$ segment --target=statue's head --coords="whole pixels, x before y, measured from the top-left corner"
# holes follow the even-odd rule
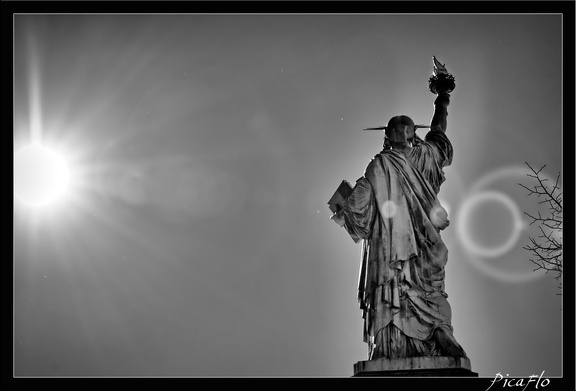
[[[415,135],[415,125],[413,121],[410,117],[403,115],[399,115],[391,118],[386,126],[385,133],[387,139],[391,146],[394,147],[406,148],[411,146]]]

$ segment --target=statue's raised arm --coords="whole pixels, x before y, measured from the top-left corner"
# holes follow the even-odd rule
[[[429,80],[429,90],[438,96],[437,97],[434,102],[434,112],[431,123],[431,129],[445,133],[447,128],[447,108],[450,102],[450,93],[455,89],[455,79],[447,70],[444,64],[440,63],[434,55],[433,57],[433,75]]]
[[[443,92],[439,93],[434,101],[434,111],[430,127],[432,131],[440,131],[445,133],[447,129],[447,118],[448,114],[447,112],[447,108],[450,102],[450,94]]]

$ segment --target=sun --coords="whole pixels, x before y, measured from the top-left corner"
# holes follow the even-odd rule
[[[64,158],[59,154],[54,151],[47,148],[40,144],[31,144],[17,151],[14,156],[14,195],[15,199],[28,206],[35,207],[41,207],[52,203],[64,195],[68,186],[70,176],[68,167]]]

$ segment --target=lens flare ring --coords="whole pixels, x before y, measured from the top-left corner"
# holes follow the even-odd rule
[[[493,190],[485,190],[495,182],[512,178],[520,178],[520,181],[526,180],[526,167],[514,165],[500,168],[488,173],[473,183],[468,193],[473,195],[459,206],[456,217],[457,235],[458,241],[468,253],[467,259],[473,266],[486,275],[497,280],[509,283],[523,283],[543,277],[544,273],[535,273],[531,267],[527,267],[525,271],[507,271],[485,261],[486,258],[493,258],[504,255],[513,249],[518,241],[522,232],[528,229],[527,224],[522,220],[520,210],[517,204],[513,199],[502,192]],[[476,243],[468,231],[466,224],[469,224],[468,217],[472,213],[472,209],[484,201],[496,201],[502,204],[512,213],[514,220],[512,232],[505,242],[500,246],[489,248],[485,248]],[[550,176],[542,173],[543,177],[550,181]],[[528,256],[525,262],[529,265]]]
[[[459,229],[458,234],[460,240],[467,250],[477,255],[488,258],[494,258],[499,257],[509,252],[519,240],[521,232],[524,226],[521,213],[515,202],[509,197],[502,192],[494,191],[483,191],[472,196],[464,201],[461,206],[457,217],[457,221]],[[489,247],[478,244],[474,239],[469,230],[471,219],[471,215],[475,208],[488,201],[494,201],[499,203],[505,207],[511,212],[514,222],[512,231],[509,237],[500,246]]]

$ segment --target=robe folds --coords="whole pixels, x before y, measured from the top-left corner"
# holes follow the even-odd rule
[[[444,179],[443,168],[451,164],[453,153],[452,145],[446,135],[440,131],[433,130],[427,133],[425,140],[403,152],[390,149],[382,151],[371,160],[361,178],[357,181],[351,194],[343,203],[344,227],[355,240],[362,242],[362,255],[358,287],[358,297],[364,320],[364,340],[369,345],[369,359],[440,355],[467,356],[452,336],[451,311],[444,288],[444,269],[447,261],[448,251],[440,236],[440,231],[448,226],[447,214],[436,196]]]

